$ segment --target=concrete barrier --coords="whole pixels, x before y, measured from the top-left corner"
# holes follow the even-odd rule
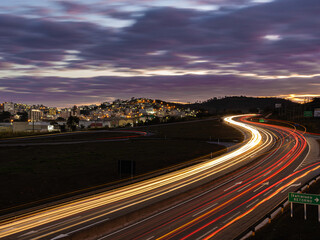
[[[309,182],[309,186],[315,183],[316,181],[317,180],[313,180]]]
[[[263,227],[269,223],[269,218],[265,218],[264,220],[255,227],[255,231],[256,231]]]
[[[240,240],[244,240],[254,235],[254,232],[253,231],[249,231],[246,235],[241,238]]]
[[[273,219],[277,217],[278,215],[282,213],[282,207],[280,207],[277,209],[272,213],[271,214],[271,219]]]

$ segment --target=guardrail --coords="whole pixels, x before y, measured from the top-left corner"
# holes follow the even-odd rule
[[[274,208],[267,214],[259,220],[253,225],[247,229],[235,238],[235,240],[244,240],[252,236],[254,236],[256,231],[257,231],[268,224],[280,214],[281,214],[285,211],[283,210],[289,206],[288,196],[281,203]],[[297,192],[299,193],[303,192],[316,182],[320,180],[320,175],[318,176],[311,179],[313,180],[308,181],[308,183],[303,186],[299,188]]]

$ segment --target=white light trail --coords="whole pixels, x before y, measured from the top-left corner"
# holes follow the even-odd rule
[[[232,119],[243,115],[224,118],[225,121],[237,126],[250,132],[251,136],[250,140],[241,147],[236,150],[221,156],[193,166],[133,184],[120,188],[63,204],[54,208],[45,210],[27,215],[1,224],[0,227],[0,238],[27,230],[65,218],[99,207],[104,206],[105,212],[100,214],[103,216],[146,201],[169,193],[205,179],[217,173],[225,170],[233,166],[246,159],[267,146],[272,142],[267,133],[265,142],[261,145],[262,137],[257,129],[247,124],[237,122]]]

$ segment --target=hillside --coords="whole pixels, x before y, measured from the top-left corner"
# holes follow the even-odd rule
[[[231,112],[240,112],[244,113],[251,112],[258,112],[258,110],[269,111],[273,111],[276,104],[281,104],[282,107],[293,107],[300,104],[298,104],[285,99],[269,97],[271,98],[244,97],[246,96],[229,96],[231,97],[217,98],[212,98],[206,101],[199,103],[190,104],[190,107],[200,109],[205,109],[210,113],[215,114]]]

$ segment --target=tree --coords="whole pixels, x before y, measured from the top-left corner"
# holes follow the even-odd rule
[[[103,104],[100,105],[101,110],[102,109],[106,109],[107,107],[107,105],[103,103]]]
[[[64,123],[63,125],[59,125],[60,130],[61,132],[65,132],[66,131],[66,127]]]
[[[10,112],[5,111],[1,113],[0,114],[0,122],[3,122],[8,121],[9,123],[11,115]]]
[[[61,117],[59,117],[55,120],[60,121],[65,121],[65,119]]]
[[[50,123],[50,125],[58,125],[58,122],[54,120],[51,120]]]
[[[78,117],[70,116],[67,121],[67,126],[73,131],[75,131],[79,123],[79,119]]]
[[[20,121],[25,122],[29,121],[28,120],[28,113],[26,112],[20,112],[16,113],[20,116]]]

